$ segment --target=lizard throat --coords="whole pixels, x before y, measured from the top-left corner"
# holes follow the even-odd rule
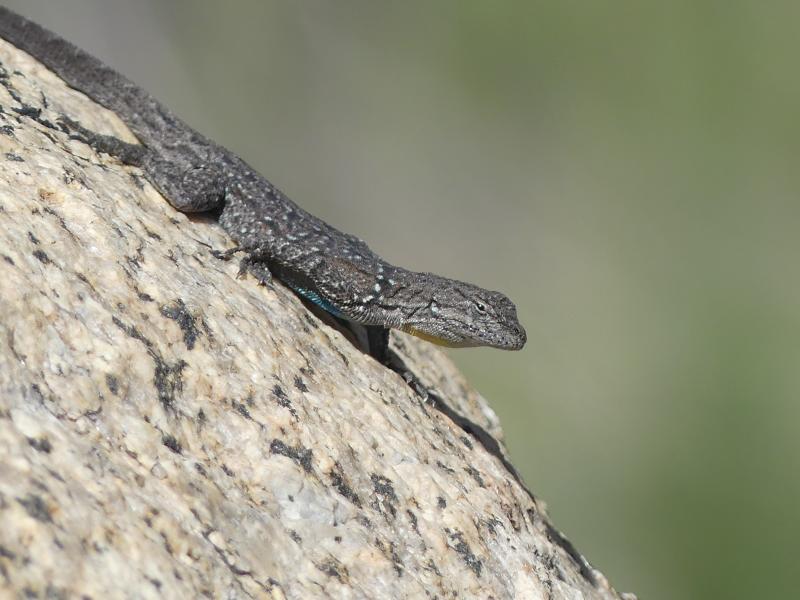
[[[437,345],[448,347],[464,347],[466,344],[451,341],[443,338],[438,337],[410,326],[403,326],[402,330],[410,334]]]

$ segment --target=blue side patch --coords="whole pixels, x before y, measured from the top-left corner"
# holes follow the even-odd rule
[[[319,296],[316,292],[302,288],[294,288],[296,292],[306,298],[326,311],[337,317],[344,318],[344,315],[331,304]]]

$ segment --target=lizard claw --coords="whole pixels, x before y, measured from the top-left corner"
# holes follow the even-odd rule
[[[64,114],[60,114],[55,122],[65,130],[71,130],[78,129],[81,127],[79,123],[73,119]]]
[[[218,259],[228,261],[236,252],[242,251],[242,247],[236,246],[235,247],[222,251],[213,249],[210,251],[211,255]]]
[[[61,113],[56,120],[57,125],[61,128],[62,131],[68,135],[70,139],[76,140],[88,144],[90,140],[90,132],[75,120]]]

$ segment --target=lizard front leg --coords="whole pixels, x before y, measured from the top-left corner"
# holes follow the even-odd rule
[[[389,365],[389,329],[381,326],[365,326],[367,335],[368,354],[382,364]]]
[[[245,253],[245,255],[240,261],[239,266],[238,277],[242,277],[248,272],[255,277],[260,285],[266,285],[272,281],[272,275],[267,263],[267,257],[262,250],[256,247],[238,246],[222,251],[212,250],[211,254],[215,257],[222,260],[230,260],[235,253]]]
[[[142,145],[125,142],[115,136],[99,134],[86,128],[78,122],[62,114],[57,122],[65,132],[69,134],[70,139],[78,140],[92,147],[98,152],[105,153],[118,159],[126,165],[142,167],[148,150]]]
[[[63,116],[58,120],[61,127],[74,139],[81,141],[92,147],[98,152],[107,154],[116,158],[126,165],[138,167],[144,171],[145,176],[176,209],[184,213],[203,212],[219,208],[223,203],[226,186],[225,177],[219,168],[210,164],[192,164],[186,161],[165,160],[145,145],[128,143],[114,136],[101,134],[92,131],[67,116]]]

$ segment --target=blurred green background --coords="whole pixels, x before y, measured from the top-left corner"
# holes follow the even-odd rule
[[[532,488],[548,502],[554,521],[616,586],[647,599],[779,598],[792,596],[800,566],[800,435],[800,279],[798,275],[800,208],[800,80],[798,74],[800,3],[741,1],[522,1],[197,1],[22,0],[6,3],[89,49],[149,89],[197,128],[237,151],[307,209],[366,240],[385,257],[403,266],[437,272],[504,291],[516,301],[530,341],[521,353],[466,349],[450,353],[500,414],[514,459]]]

